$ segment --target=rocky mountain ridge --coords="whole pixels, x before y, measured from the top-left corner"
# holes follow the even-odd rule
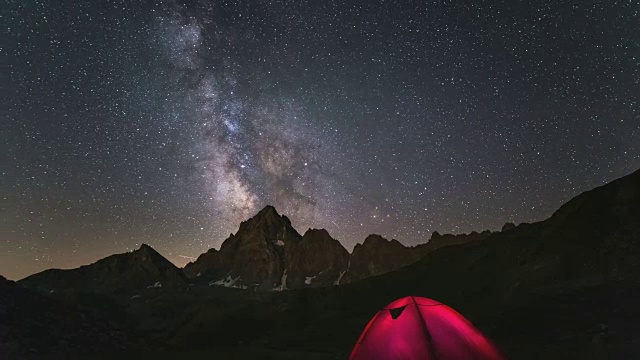
[[[184,271],[187,276],[195,281],[228,287],[247,288],[263,290],[279,290],[314,287],[323,287],[348,283],[399,269],[418,260],[430,252],[447,245],[458,245],[473,241],[482,240],[491,234],[489,230],[479,233],[453,235],[434,232],[429,242],[412,247],[408,247],[393,239],[388,240],[377,234],[369,235],[362,244],[357,244],[351,254],[324,229],[309,229],[301,237],[286,216],[279,214],[273,206],[266,206],[257,215],[246,221],[242,222],[237,233],[231,235],[222,244],[220,250],[212,249],[199,256],[197,260],[186,265]]]
[[[57,269],[50,269],[30,276],[20,280],[20,285],[49,293],[71,289],[75,291],[82,291],[96,293],[117,293],[134,295],[141,289],[167,287],[171,288],[187,286],[190,282],[180,269],[147,244],[142,244],[140,248],[134,251],[109,256],[89,265],[85,265],[78,268],[65,270]]]
[[[408,294],[433,298],[451,306],[480,328],[512,359],[638,359],[640,348],[636,335],[640,330],[640,314],[637,304],[640,293],[640,221],[640,175],[639,171],[574,197],[547,219],[539,222],[506,227],[482,240],[438,248],[415,262],[396,271],[332,287],[294,289],[290,291],[246,291],[194,282],[184,287],[180,285],[145,288],[136,296],[95,285],[60,291],[62,281],[51,294],[44,277],[40,283],[35,276],[17,283],[0,281],[0,353],[16,359],[26,350],[36,358],[97,358],[111,359],[134,358],[177,358],[200,356],[245,359],[263,358],[296,359],[345,359],[373,314],[391,301]],[[114,256],[146,262],[157,257],[146,247],[140,251]],[[153,281],[152,276],[133,283],[133,277],[122,275],[122,284],[111,284],[112,288],[125,289]],[[374,236],[359,247],[365,250],[373,244],[397,248],[397,244]],[[327,239],[323,231],[313,230],[308,239]],[[302,273],[296,281],[304,283],[316,269],[311,268],[309,273]],[[67,271],[61,277],[77,272]]]
[[[487,238],[492,233],[488,231],[457,235],[433,233],[429,242],[411,247],[406,246],[394,239],[388,240],[377,234],[370,235],[350,253],[324,229],[308,229],[302,236],[295,230],[287,217],[278,213],[273,206],[266,206],[253,217],[241,223],[237,232],[229,236],[222,244],[219,250],[213,248],[202,254],[194,261],[179,269],[148,245],[144,244],[136,251],[113,255],[86,266],[71,270],[50,269],[21,280],[22,285],[50,292],[69,288],[99,293],[118,292],[135,295],[141,289],[152,287],[184,287],[191,283],[205,283],[211,286],[259,290],[282,290],[331,286],[349,283],[397,270],[418,260],[431,252],[448,245],[458,245]]]

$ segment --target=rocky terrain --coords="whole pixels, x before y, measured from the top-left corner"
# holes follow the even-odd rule
[[[44,272],[15,283],[3,280],[0,295],[0,351],[18,359],[31,355],[36,358],[86,356],[101,358],[170,358],[208,355],[222,358],[345,359],[370,318],[378,309],[399,297],[410,295],[429,297],[453,307],[485,332],[512,359],[628,359],[640,357],[640,311],[640,220],[640,170],[625,177],[572,198],[547,219],[533,224],[506,225],[500,233],[473,233],[464,237],[434,234],[428,243],[412,248],[372,235],[349,255],[323,230],[309,230],[302,237],[292,229],[288,220],[269,207],[248,221],[217,250],[211,250],[185,269],[186,276],[145,247],[132,253],[116,255],[80,269]],[[229,276],[240,287],[253,287],[256,291],[214,285]],[[242,268],[248,258],[261,270]],[[405,266],[385,262],[395,258],[406,259]],[[285,272],[288,291],[270,291],[283,285]],[[445,239],[461,241],[455,246],[441,245]],[[298,258],[313,258],[310,264]]]
[[[179,269],[148,245],[144,244],[137,250],[129,253],[112,255],[93,264],[70,270],[50,269],[21,280],[21,284],[44,291],[53,292],[63,289],[83,290],[101,293],[120,292],[133,295],[140,287],[183,287],[192,282],[214,286],[256,290],[281,290],[329,286],[348,283],[396,270],[418,260],[430,252],[449,245],[458,245],[487,238],[492,232],[453,235],[434,233],[427,243],[409,248],[396,240],[389,240],[374,234],[367,237],[362,244],[357,244],[351,254],[324,229],[308,229],[302,236],[294,229],[286,216],[279,214],[273,206],[267,206],[252,218],[241,223],[238,231],[223,242],[219,250],[213,248],[199,256],[197,260]]]
[[[395,270],[414,262],[430,252],[447,245],[458,245],[486,238],[490,232],[453,235],[449,234],[441,235],[435,232],[429,242],[413,247],[408,247],[395,240],[388,240],[378,235],[373,234],[366,238],[363,243],[355,246],[352,255],[324,229],[310,229],[302,236],[293,228],[288,218],[280,214],[271,206],[267,206],[251,219],[241,223],[239,230],[222,243],[220,250],[212,249],[199,256],[197,260],[186,265],[184,269],[186,275],[195,281],[216,285],[246,289],[269,290],[278,290],[328,286],[348,283]]]
[[[149,287],[186,287],[189,281],[181,270],[148,245],[143,244],[139,249],[128,253],[113,255],[100,260],[95,263],[71,270],[50,269],[21,280],[20,285],[47,293],[54,293],[57,291],[70,290],[95,293],[105,293],[110,294],[117,293],[131,296],[141,289]]]
[[[199,278],[213,284],[242,288],[249,287],[262,290],[282,288],[284,283],[286,266],[285,261],[287,250],[301,241],[301,236],[291,225],[290,220],[285,216],[280,216],[273,207],[267,206],[252,218],[241,223],[238,231],[223,242],[219,250],[212,249],[198,258],[194,263],[188,264],[185,268],[185,273],[192,278]]]
[[[295,288],[330,286],[338,283],[347,268],[349,260],[349,254],[340,242],[332,238],[326,230],[322,229],[309,229],[303,236],[300,242],[292,244],[291,248],[287,248],[285,261],[286,265],[286,283],[282,284],[284,288],[296,289]]]
[[[374,276],[397,270],[418,260],[433,251],[446,246],[459,245],[487,238],[492,233],[488,230],[481,233],[473,232],[469,234],[461,234],[455,235],[449,234],[441,235],[437,232],[433,233],[430,239],[427,243],[418,245],[414,247],[406,247],[396,240],[389,241],[382,237],[375,234],[368,236],[362,244],[357,244],[354,249],[349,259],[349,263],[344,275],[338,283],[343,284],[360,280]]]
[[[113,313],[87,311],[77,306],[54,299],[48,296],[25,288],[0,276],[0,354],[2,358],[22,358],[31,355],[63,355],[76,351],[92,353],[102,351],[134,348],[134,344],[128,340],[112,319],[105,316]]]

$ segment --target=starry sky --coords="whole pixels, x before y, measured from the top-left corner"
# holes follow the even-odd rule
[[[503,223],[541,221],[571,197],[640,168],[640,3],[633,1],[332,1],[127,1],[5,0],[2,8],[2,111],[0,240],[0,274],[15,279],[52,267],[67,268],[89,263],[107,255],[149,244],[179,266],[220,243],[244,220],[271,203],[302,233],[309,227],[325,228],[349,250],[372,232],[411,245],[427,241],[432,231],[457,233],[500,228]]]

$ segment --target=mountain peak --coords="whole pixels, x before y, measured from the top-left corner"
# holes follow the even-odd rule
[[[260,230],[270,232],[274,229],[278,231],[283,231],[283,229],[288,228],[294,231],[291,225],[291,221],[286,216],[280,215],[274,207],[270,205],[267,205],[251,218],[242,222],[239,231],[242,232],[247,230],[252,231]]]
[[[149,245],[144,243],[135,251],[142,252],[149,252],[158,253]]]
[[[239,230],[242,230],[243,226],[246,227],[248,226],[252,228],[260,227],[265,226],[271,227],[272,226],[282,226],[291,227],[291,221],[285,215],[280,215],[274,207],[269,204],[262,209],[255,215],[247,220],[242,222]]]
[[[182,271],[150,246],[146,244],[142,244],[139,249],[130,252],[115,254],[99,260],[94,263],[73,269],[64,270],[52,269],[41,272],[20,280],[20,284],[26,287],[50,291],[56,289],[80,289],[98,292],[116,292],[122,294],[134,293],[157,282],[165,286],[183,286],[188,282]]]
[[[362,245],[363,246],[372,246],[379,245],[377,246],[383,245],[396,244],[394,243],[400,244],[403,248],[404,246],[397,241],[395,240],[388,240],[380,235],[378,234],[370,234],[364,241]]]
[[[260,210],[256,216],[263,215],[263,216],[268,215],[274,215],[280,217],[280,215],[277,211],[274,206],[270,205],[266,205],[263,209]]]
[[[242,222],[237,232],[222,243],[218,252],[208,252],[206,256],[201,256],[194,262],[185,267],[185,273],[191,277],[198,277],[209,282],[214,283],[234,280],[231,285],[239,287],[256,286],[262,289],[271,289],[285,284],[284,265],[282,258],[289,247],[300,241],[301,237],[292,226],[290,220],[285,216],[279,214],[273,206],[267,205],[254,216],[247,220]]]
[[[331,237],[327,230],[322,228],[320,229],[313,228],[309,228],[304,234],[303,236],[312,235],[319,237],[325,237],[323,238]]]
[[[131,253],[134,257],[132,258],[138,259],[135,261],[144,260],[150,260],[155,262],[159,265],[166,266],[169,261],[157,251],[149,245],[143,243],[139,248]],[[122,254],[125,255],[127,254]]]
[[[412,248],[406,247],[396,240],[388,240],[377,234],[371,234],[366,238],[362,244],[356,244],[351,255],[349,267],[340,281],[341,284],[356,281],[373,275],[377,275],[396,270],[401,267],[416,260],[417,252],[413,252]]]

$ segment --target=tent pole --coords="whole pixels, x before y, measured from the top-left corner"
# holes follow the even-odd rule
[[[432,337],[426,325],[426,322],[423,317],[420,311],[419,305],[418,305],[413,296],[411,296],[411,300],[412,300],[420,318],[423,329],[426,335],[426,340],[430,355],[432,360],[437,360],[433,347]]]

